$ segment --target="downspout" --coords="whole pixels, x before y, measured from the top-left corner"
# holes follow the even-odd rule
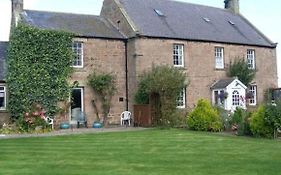
[[[128,45],[128,41],[126,38],[125,43],[125,70],[126,76],[125,74],[126,84],[126,108],[127,112],[129,110],[129,106],[128,93],[128,48],[127,50]]]

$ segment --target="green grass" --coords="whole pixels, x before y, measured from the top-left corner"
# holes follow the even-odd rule
[[[281,174],[281,142],[274,140],[256,139],[243,137],[225,136],[215,134],[172,129],[173,130],[150,130],[131,132],[105,133],[65,136],[0,140],[0,174],[7,175],[14,174],[21,175],[25,174],[30,175],[34,174],[39,175],[61,174],[74,175],[90,174],[99,175],[125,175],[129,174],[134,175],[179,175],[183,174],[198,175],[272,175]]]

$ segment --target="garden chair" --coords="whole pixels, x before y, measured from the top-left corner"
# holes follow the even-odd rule
[[[120,116],[120,120],[121,126],[125,125],[128,126],[129,125],[130,127],[131,119],[131,112],[127,111],[123,111],[125,112],[122,112]]]
[[[87,126],[87,122],[85,113],[82,111],[81,112],[81,108],[76,108],[72,109],[72,120],[77,122],[77,128],[81,128],[80,127],[81,124],[85,126],[86,128]]]
[[[77,119],[77,128],[81,127],[80,126],[80,124],[85,125],[83,126],[87,128],[87,123],[86,116],[84,112],[80,111],[80,112]]]
[[[49,125],[50,125],[53,130],[54,128],[54,119],[50,117],[44,117],[45,122]]]

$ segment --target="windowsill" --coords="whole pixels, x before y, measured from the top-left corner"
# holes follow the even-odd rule
[[[7,113],[9,111],[6,109],[0,109],[0,113]]]
[[[75,69],[80,69],[84,68],[84,66],[70,66]]]
[[[225,71],[227,69],[223,68],[215,68],[215,71]]]
[[[177,106],[177,109],[185,109],[187,107],[183,106]]]
[[[174,65],[174,67],[179,68],[184,68],[184,65]]]
[[[186,67],[182,66],[184,67],[180,66],[173,66],[176,68],[180,70],[187,70]]]

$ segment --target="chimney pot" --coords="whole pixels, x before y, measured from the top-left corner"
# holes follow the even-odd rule
[[[224,1],[225,5],[225,9],[226,9],[234,13],[234,14],[238,14],[240,13],[239,0],[226,0]]]

